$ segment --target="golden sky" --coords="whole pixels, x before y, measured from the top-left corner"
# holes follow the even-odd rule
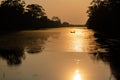
[[[34,3],[36,3],[42,5],[45,10],[46,13],[49,19],[50,17],[50,19],[54,16],[56,16],[60,18],[62,22],[66,21],[73,24],[85,24],[87,19],[88,19],[86,12],[90,3],[92,0],[25,0],[26,3],[31,3],[29,4]]]

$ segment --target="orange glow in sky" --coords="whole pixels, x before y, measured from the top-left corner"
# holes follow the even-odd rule
[[[25,0],[25,2],[30,4],[35,3],[42,5],[45,10],[46,13],[49,19],[50,17],[50,19],[54,16],[56,16],[60,18],[63,23],[65,21],[73,24],[85,24],[88,18],[87,15],[86,10],[87,12],[88,6],[91,4],[89,3],[93,0]]]

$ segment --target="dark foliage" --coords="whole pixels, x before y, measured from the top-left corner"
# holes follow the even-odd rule
[[[93,0],[90,6],[89,7],[88,11],[87,11],[89,18],[86,24],[88,28],[94,29],[96,31],[103,33],[104,35],[107,34],[109,36],[115,37],[119,38],[120,36],[119,25],[120,27],[120,19],[119,21],[120,17],[120,0]]]
[[[20,0],[3,0],[2,2],[1,0],[0,9],[0,25],[1,23],[0,29],[0,33],[1,31],[4,32],[18,31],[22,30],[35,29],[45,28],[52,27],[59,27],[61,24],[60,19],[57,17],[59,20],[60,21],[56,21],[48,19],[48,17],[46,15],[44,8],[40,5],[36,4],[32,4],[26,5],[24,1]]]

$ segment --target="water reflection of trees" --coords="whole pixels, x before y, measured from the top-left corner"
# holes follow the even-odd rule
[[[0,56],[1,58],[6,60],[8,65],[16,65],[21,64],[21,59],[24,59],[24,50],[22,49],[0,49]]]
[[[102,47],[107,49],[109,51],[105,53],[100,52],[98,53],[94,53],[92,54],[92,58],[99,61],[100,60],[101,60],[107,64],[110,65],[111,70],[111,74],[115,76],[114,77],[117,79],[115,80],[120,80],[120,41],[114,39],[110,39],[98,37],[97,42],[100,43]]]
[[[25,58],[25,53],[33,54],[40,53],[41,53],[44,48],[44,45],[48,38],[51,34],[47,35],[46,33],[46,35],[42,34],[40,36],[40,34],[38,35],[34,34],[30,35],[28,34],[24,35],[20,34],[19,36],[19,34],[13,35],[9,34],[11,35],[7,35],[1,36],[0,43],[0,58],[2,58],[2,59],[7,61],[7,64],[11,66],[14,65],[20,65]]]

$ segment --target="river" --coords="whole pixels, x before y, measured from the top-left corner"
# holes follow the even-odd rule
[[[119,76],[120,71],[119,66],[120,62],[119,61],[119,48],[120,41],[112,39],[102,39],[98,37],[95,36],[95,32],[92,30],[85,27],[69,27],[67,28],[54,28],[42,30],[31,30],[12,33],[4,35],[0,35],[0,80],[116,80],[120,79],[120,74]]]

